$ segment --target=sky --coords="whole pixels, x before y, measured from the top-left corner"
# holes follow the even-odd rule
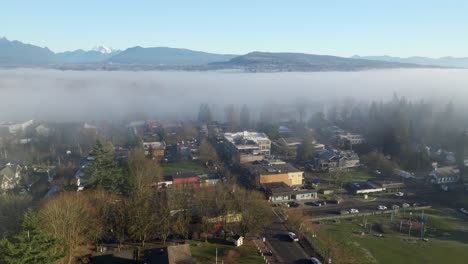
[[[229,1],[209,0],[186,1],[174,0],[168,1],[144,0],[136,1],[83,0],[77,1],[53,0],[0,0],[0,36],[49,48],[56,52],[79,49],[90,49],[95,46],[102,45],[120,49],[136,46],[149,47],[163,46],[231,54],[244,54],[251,51],[298,52],[343,56],[362,55],[420,56],[437,57],[449,56],[468,57],[468,1],[464,0],[352,0],[315,0],[278,1],[270,0],[243,0]]]

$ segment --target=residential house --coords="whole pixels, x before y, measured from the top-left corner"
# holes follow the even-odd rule
[[[337,135],[336,139],[339,146],[351,146],[361,144],[365,142],[365,140],[363,136],[358,134],[347,133],[345,134]]]
[[[212,186],[217,184],[220,180],[219,176],[215,174],[203,174],[198,176],[199,180],[200,186]]]
[[[224,133],[224,139],[226,154],[231,158],[233,162],[241,164],[251,162],[263,160],[266,157],[270,156],[271,152],[271,142],[269,138],[263,133],[254,132],[250,132],[244,131],[245,132],[229,133]]]
[[[435,183],[433,184],[443,185],[457,183],[460,179],[460,171],[457,167],[453,166],[445,166],[447,167],[434,168],[434,169],[431,173],[430,172],[428,177],[430,182]]]
[[[145,153],[146,156],[152,156],[154,160],[161,161],[164,157],[166,145],[165,142],[145,142],[144,141],[143,146]]]
[[[5,128],[7,129],[10,134],[18,134],[26,130],[26,129],[34,124],[34,120],[29,120],[24,122],[18,123],[6,122],[0,123],[0,127]]]
[[[42,178],[46,178],[48,182],[51,182],[56,176],[56,166],[39,165],[33,167],[33,172],[34,176],[40,179]]]
[[[253,176],[257,178],[260,184],[273,183],[283,183],[289,186],[300,186],[303,184],[304,172],[298,169],[291,164],[280,160],[263,160],[265,161],[255,162],[248,165],[247,168]]]
[[[318,153],[314,160],[314,169],[320,171],[327,171],[346,170],[355,169],[360,165],[360,161],[358,156],[355,152],[351,151],[326,150],[325,150]]]
[[[21,173],[21,166],[8,163],[4,167],[0,169],[0,191],[6,191],[14,188],[17,187],[20,182],[22,176]]]

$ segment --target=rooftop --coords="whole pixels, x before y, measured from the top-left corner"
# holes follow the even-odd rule
[[[300,172],[302,171],[292,165],[292,164],[284,162],[278,162],[278,160],[271,161],[265,160],[263,161],[257,162],[251,163],[253,164],[248,165],[248,169],[254,174],[262,175],[277,174],[293,172]]]

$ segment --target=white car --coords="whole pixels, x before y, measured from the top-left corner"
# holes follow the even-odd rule
[[[387,210],[387,207],[383,205],[379,205],[378,208],[378,210]]]
[[[399,197],[403,197],[404,195],[404,193],[402,192],[399,192],[395,193],[395,196]]]
[[[359,210],[353,208],[348,211],[352,214],[360,213],[359,212]]]
[[[289,232],[288,235],[293,242],[298,242],[299,240],[298,236],[294,233],[293,232]]]
[[[464,214],[468,215],[468,210],[464,208],[460,208],[460,211]]]

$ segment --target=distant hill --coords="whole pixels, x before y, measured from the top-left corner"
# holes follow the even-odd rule
[[[177,48],[159,47],[148,48],[134,47],[121,52],[106,61],[110,63],[131,64],[167,65],[204,65],[213,62],[226,61],[236,56],[233,55],[216,54]]]
[[[453,57],[430,58],[426,57],[410,57],[404,58],[400,57],[382,56],[356,56],[351,57],[353,58],[371,60],[375,60],[392,62],[405,63],[410,63],[424,65],[432,65],[444,67],[449,67],[468,68],[468,58],[459,57],[461,58]]]
[[[94,50],[85,51],[80,49],[80,50],[71,51],[60,53],[56,53],[54,58],[54,62],[57,63],[99,63],[104,61],[119,53],[119,51],[106,52],[102,52]]]
[[[372,69],[395,68],[412,68],[429,67],[414,64],[379,61],[359,59],[348,58],[324,55],[318,55],[299,53],[282,53],[260,52],[252,52],[245,55],[236,57],[226,62],[220,62],[211,64],[219,67],[230,68],[240,68],[252,71],[350,71]]]
[[[47,48],[43,48],[29,44],[25,44],[21,42],[17,41],[10,41],[5,38],[0,38],[0,65],[31,64],[44,64],[51,63],[54,59],[54,53]]]

